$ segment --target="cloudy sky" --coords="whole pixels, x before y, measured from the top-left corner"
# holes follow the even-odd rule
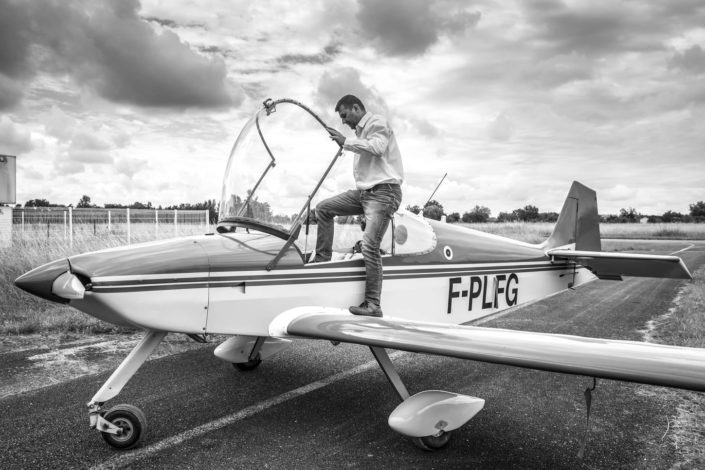
[[[271,1],[228,0],[0,0],[0,153],[17,155],[17,198],[20,204],[33,197],[74,205],[84,193],[95,203],[150,201],[156,206],[219,198],[226,159],[238,131],[266,98],[288,97],[303,102],[342,130],[331,109],[339,97],[349,92],[360,95],[371,110],[388,115],[394,127],[407,169],[403,205],[423,203],[445,172],[449,176],[435,197],[448,211],[466,212],[477,204],[489,207],[494,215],[533,203],[542,211],[558,211],[573,179],[597,190],[600,213],[615,213],[631,206],[643,213],[688,212],[688,205],[705,198],[705,4],[702,0],[620,1],[361,0]]]

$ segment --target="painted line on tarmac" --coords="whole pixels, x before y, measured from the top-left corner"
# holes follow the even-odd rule
[[[691,244],[691,245],[678,251],[671,253],[671,255],[675,255],[679,253],[684,252],[696,246],[693,244]]]
[[[91,470],[119,468],[123,467],[162,451],[180,444],[185,441],[199,437],[205,434],[232,424],[257,414],[270,408],[299,397],[378,366],[377,361],[370,361],[356,367],[289,391],[282,394],[255,404],[234,413],[183,432],[147,446],[123,453],[116,457],[91,468]],[[392,358],[396,358],[406,353],[399,351],[388,355]]]

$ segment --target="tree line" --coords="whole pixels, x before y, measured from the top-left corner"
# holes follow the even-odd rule
[[[57,204],[53,204],[45,199],[32,199],[24,203],[24,208],[35,207],[39,208],[46,207],[50,208],[55,207],[96,208],[115,209],[142,209],[165,210],[208,210],[210,222],[217,223],[218,214],[217,207],[218,205],[214,199],[196,203],[183,203],[176,205],[164,206],[160,205],[156,207],[150,202],[145,203],[137,201],[131,204],[107,203],[101,207],[91,203],[91,198],[87,195],[83,195],[75,206],[72,204],[67,205]],[[19,203],[16,207],[20,207]]]
[[[448,223],[527,222],[556,222],[559,214],[555,212],[541,212],[535,205],[527,205],[509,212],[500,212],[496,218],[491,218],[491,210],[484,206],[478,205],[461,215],[459,212],[446,213],[441,203],[436,200],[430,200],[422,207],[415,205],[408,205],[406,209],[416,214],[423,213],[424,217],[440,221],[444,215]],[[636,223],[645,219],[650,223],[705,223],[705,201],[699,201],[689,205],[690,213],[684,214],[670,210],[660,215],[645,215],[631,207],[620,209],[620,214],[600,215],[600,221],[607,223]],[[112,203],[106,203],[102,208],[111,209],[121,209],[194,210],[208,210],[211,223],[216,223],[218,216],[218,203],[213,199],[195,203],[183,203],[176,205],[154,207],[151,202],[143,203],[138,201],[127,205]],[[25,202],[24,207],[75,207],[51,203],[45,199],[33,199]],[[269,218],[273,217],[268,203],[260,203],[256,198],[249,204],[257,210],[253,212],[267,214]],[[90,196],[82,195],[75,208],[98,208],[99,206],[92,204]],[[242,204],[238,197],[237,203]]]
[[[446,213],[441,203],[435,200],[430,200],[422,207],[415,205],[410,205],[405,208],[416,214],[423,213],[423,217],[439,220],[445,215],[447,222],[452,223],[462,222],[467,223],[506,222],[556,222],[559,214],[555,212],[541,212],[535,205],[527,205],[509,212],[500,212],[496,218],[491,218],[491,212],[489,208],[479,205],[461,215],[459,212]],[[705,201],[699,201],[689,205],[690,213],[684,214],[670,210],[660,215],[645,215],[633,208],[621,208],[619,214],[600,215],[600,221],[607,223],[634,223],[641,222],[644,218],[649,223],[705,223]]]

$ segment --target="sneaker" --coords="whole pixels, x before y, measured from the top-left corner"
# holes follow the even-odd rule
[[[357,315],[377,317],[382,317],[383,315],[382,311],[380,307],[373,304],[371,304],[365,301],[358,306],[353,306],[349,307],[349,310],[352,314]]]

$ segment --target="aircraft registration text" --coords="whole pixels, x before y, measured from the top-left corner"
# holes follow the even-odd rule
[[[451,315],[454,305],[460,305],[468,311],[490,309],[495,309],[500,307],[509,307],[517,304],[519,280],[517,274],[513,273],[508,275],[502,274],[494,276],[466,276],[449,278],[448,301],[447,313]],[[468,299],[464,302],[453,302],[455,299]]]

